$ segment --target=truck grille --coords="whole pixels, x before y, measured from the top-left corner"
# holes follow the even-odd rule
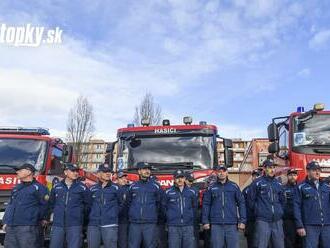
[[[0,190],[0,211],[4,210],[5,208],[4,203],[8,202],[9,198],[10,198],[11,192],[10,190]]]

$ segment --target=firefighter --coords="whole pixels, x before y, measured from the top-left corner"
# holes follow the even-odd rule
[[[90,188],[91,196],[91,207],[89,217],[89,221],[88,225],[87,234],[88,244],[89,248],[99,248],[101,245],[101,240],[104,248],[113,248],[117,247],[118,231],[118,218],[120,207],[119,186],[115,184],[111,181],[112,171],[108,164],[100,164],[97,171],[97,174],[99,182]]]
[[[329,247],[330,245],[330,188],[328,184],[320,181],[320,175],[321,169],[318,162],[313,161],[308,163],[306,167],[307,171],[307,179],[298,185],[294,201],[294,214],[298,236],[304,237],[303,247]]]
[[[204,248],[209,248],[211,247],[210,242],[211,238],[209,237],[211,236],[210,229],[204,229],[203,227],[203,234]],[[213,173],[207,179],[206,184],[206,188],[207,188],[214,184],[217,180],[218,176]],[[202,203],[205,195],[205,193],[208,191],[204,191],[202,197]]]
[[[9,203],[6,209],[3,220],[3,229],[6,233],[4,243],[5,248],[22,248],[27,247],[35,248],[39,247],[39,225],[47,223],[47,209],[49,196],[47,188],[41,184],[33,177],[36,170],[32,164],[26,163],[15,169],[17,177],[21,182],[13,188]]]
[[[298,171],[295,169],[289,169],[287,172],[287,184],[283,186],[283,190],[285,199],[284,209],[283,224],[285,240],[285,247],[288,248],[296,248],[301,247],[301,241],[299,237],[296,232],[296,230],[293,211],[294,207],[293,205],[294,201],[294,196],[296,191]]]
[[[222,165],[217,165],[215,169],[217,173],[217,181],[210,186],[203,197],[202,216],[203,229],[211,229],[211,247],[216,248],[222,248],[226,247],[231,248],[239,248],[239,236],[238,230],[242,231],[245,229],[246,217],[246,210],[244,198],[237,184],[236,184],[228,179],[228,172],[226,167]]]
[[[151,174],[151,165],[145,162],[138,162],[137,167],[140,180],[135,182],[129,187],[127,198],[127,205],[129,209],[129,220],[130,222],[129,229],[128,248],[140,248],[141,243],[143,242],[145,248],[154,248],[157,246],[158,232],[157,225],[161,211],[161,205],[162,191],[159,184],[157,184],[154,180],[150,178]]]
[[[129,187],[127,176],[127,174],[121,171],[119,171],[117,175],[117,182],[120,187],[119,191],[120,199],[122,207],[119,213],[119,218],[118,239],[118,248],[127,248],[128,246],[128,209],[126,203],[127,196]]]
[[[249,209],[249,207],[247,203],[246,206],[246,210],[247,210],[246,214],[247,218],[247,222],[245,231],[245,235],[247,240],[247,244],[248,248],[253,248],[253,243],[255,223],[255,218],[253,213],[254,211],[253,209]],[[251,177],[252,183],[243,189],[242,193],[246,202],[247,202],[247,198],[248,192],[252,184],[261,174],[261,170],[259,169],[254,169],[251,174]]]
[[[185,173],[181,170],[177,170],[174,174],[174,185],[170,189],[166,190],[164,199],[163,204],[164,213],[166,213],[166,221],[168,228],[168,244],[169,248],[183,248],[183,246],[190,247],[195,247],[194,224],[195,210],[197,207],[197,199],[196,192],[185,185]]]
[[[195,185],[193,184],[195,180],[193,174],[190,172],[186,172],[185,174],[186,180],[185,182],[187,186],[195,192],[197,200],[197,207],[195,208],[194,219],[194,234],[196,243],[196,247],[198,247],[199,243],[199,233],[200,213],[199,209],[200,210],[198,206],[200,205],[199,200],[199,188]]]
[[[79,169],[77,165],[68,162],[64,167],[64,172],[65,178],[54,186],[51,191],[49,203],[50,209],[53,213],[53,223],[50,236],[50,248],[62,248],[66,242],[68,248],[79,248],[82,244],[82,230],[84,221],[88,215],[88,211],[90,206],[90,192],[86,185],[79,180]]]
[[[249,209],[253,209],[255,214],[255,219],[254,246],[260,248],[267,248],[270,242],[273,248],[284,248],[284,238],[282,216],[283,218],[283,211],[284,197],[281,183],[275,178],[275,165],[272,159],[268,159],[263,162],[264,171],[264,175],[258,178],[254,181],[249,189],[247,196]]]

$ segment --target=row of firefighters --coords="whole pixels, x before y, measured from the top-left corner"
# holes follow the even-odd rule
[[[52,222],[49,247],[54,248],[68,247],[73,248],[83,247],[83,227],[87,227],[87,243],[90,248],[106,247],[135,248],[145,247],[196,248],[199,240],[199,227],[201,222],[204,232],[204,247],[220,248],[225,247],[232,248],[239,247],[239,232],[244,232],[247,239],[248,247],[268,248],[301,247],[330,247],[330,187],[328,182],[320,180],[321,168],[317,162],[312,162],[307,165],[307,179],[297,186],[297,171],[292,169],[287,172],[288,184],[282,185],[275,177],[275,165],[270,158],[263,163],[263,169],[252,171],[253,182],[241,192],[237,184],[229,180],[227,168],[221,165],[214,167],[215,175],[208,180],[208,187],[199,203],[199,190],[192,185],[193,177],[180,169],[174,172],[174,186],[164,191],[151,174],[151,166],[147,163],[138,163],[137,167],[140,180],[128,185],[127,174],[120,172],[116,183],[111,181],[112,173],[107,164],[101,164],[98,169],[99,182],[89,188],[79,179],[78,167],[74,164],[66,164],[64,168],[65,179],[55,184],[50,193],[47,188],[34,179],[35,169],[32,164],[25,164],[15,170],[21,182],[13,190],[3,220],[3,229],[6,233],[4,243],[6,248],[43,247],[42,229],[49,224],[52,215]],[[199,212],[199,205],[203,206]]]

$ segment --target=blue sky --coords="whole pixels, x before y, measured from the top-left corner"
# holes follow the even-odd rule
[[[12,47],[0,43],[0,125],[46,126],[58,136],[64,136],[68,110],[78,95],[82,94],[88,97],[94,106],[96,121],[96,136],[109,140],[115,138],[115,130],[131,121],[136,106],[146,91],[151,92],[162,108],[164,117],[171,119],[173,123],[181,122],[183,116],[191,115],[195,121],[204,120],[219,126],[220,133],[225,136],[248,138],[265,136],[267,125],[273,117],[290,113],[300,104],[309,109],[315,102],[323,102],[330,108],[330,70],[330,2],[305,0],[296,1],[250,0],[200,0],[80,1],[75,0],[69,1],[21,1],[5,0],[0,2],[0,22],[9,25],[24,25],[28,23],[49,28],[60,27],[63,31],[63,43],[59,45],[42,45],[37,48]]]

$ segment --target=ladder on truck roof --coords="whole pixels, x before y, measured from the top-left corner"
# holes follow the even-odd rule
[[[37,127],[1,127],[0,125],[0,133],[7,134],[29,134],[46,135],[50,135],[49,130],[45,128]]]

